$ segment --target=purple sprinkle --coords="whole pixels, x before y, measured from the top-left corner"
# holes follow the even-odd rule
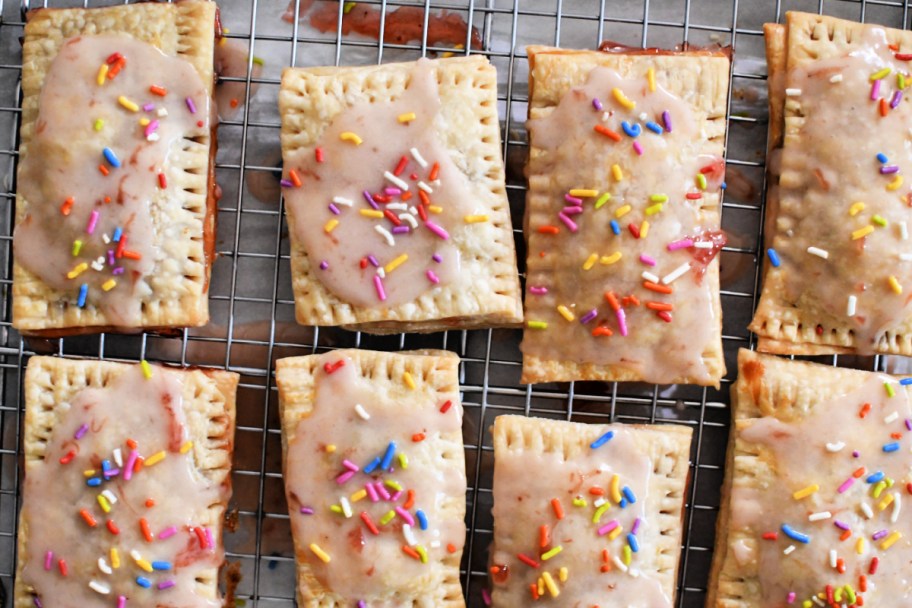
[[[594,308],[584,315],[580,319],[581,324],[586,324],[590,322],[595,319],[598,313],[597,309]]]
[[[898,106],[902,99],[903,95],[902,90],[896,90],[893,94],[890,104],[890,109],[894,109]]]
[[[77,430],[74,435],[74,439],[79,440],[87,433],[89,428],[87,424],[83,423]]]
[[[637,517],[634,522],[631,529],[631,534],[636,535],[639,528],[641,524],[641,518]]]
[[[581,198],[575,197],[569,194],[565,194],[564,198],[566,202],[577,206],[582,205],[583,201]]]
[[[280,185],[285,188],[289,188],[293,187],[293,183],[289,180],[285,179],[281,179],[280,181]]]
[[[401,189],[393,187],[386,187],[388,188],[384,188],[384,194],[388,195],[389,196],[398,196],[402,194],[402,193]]]
[[[559,219],[569,228],[571,232],[578,232],[578,225],[574,221],[570,219],[571,218],[562,212],[558,214]]]
[[[396,226],[392,228],[391,233],[394,234],[405,234],[411,231],[410,227],[406,225],[399,225],[401,226]]]
[[[439,284],[440,280],[438,277],[432,270],[428,269],[426,272],[426,277],[427,275],[428,280],[435,284]]]
[[[881,174],[893,174],[899,171],[899,165],[884,165],[886,166],[881,166],[879,170]]]
[[[574,215],[579,214],[583,212],[583,207],[579,206],[572,206],[570,207],[565,207],[561,212],[567,215]]]
[[[908,429],[906,430],[912,431],[912,419],[908,419],[908,417],[905,421],[905,427]]]
[[[148,112],[152,111],[155,107],[153,103],[147,103],[142,106],[143,111]]]
[[[633,147],[638,156],[643,154],[643,150],[641,145],[639,141],[634,141],[633,143]]]
[[[163,581],[158,584],[158,589],[161,590],[167,589],[175,586],[175,582],[172,580],[165,580],[167,581]]]
[[[543,286],[530,286],[528,291],[534,295],[544,295],[548,293],[548,288]]]
[[[872,535],[872,540],[876,541],[884,537],[888,534],[888,531],[884,529],[885,530],[880,530],[876,532]]]
[[[125,270],[124,267],[116,267],[112,272],[113,275],[119,275],[123,274]]]
[[[43,608],[43,605],[39,597],[38,598],[37,596],[33,598],[34,603],[37,608]]]
[[[593,108],[597,111],[602,111],[603,107],[602,104],[598,98],[593,98],[592,100],[592,104]]]
[[[321,261],[319,266],[321,270],[326,270],[329,266],[329,265],[328,261],[324,260],[322,261]]]
[[[855,458],[859,458],[860,456],[860,452],[856,450],[852,452],[853,457]]]
[[[333,203],[330,203],[328,206],[329,210],[335,215],[340,215],[341,213],[337,206]]]
[[[120,469],[114,468],[104,472],[104,476],[106,479],[109,478],[114,477],[120,474]]]
[[[367,605],[364,600],[359,600],[357,604],[357,608],[367,608]]]
[[[171,526],[161,531],[158,535],[158,539],[163,540],[167,539],[173,536],[177,533],[177,527]]]
[[[367,258],[370,264],[375,267],[379,267],[380,266],[379,262],[376,257],[372,255],[368,255]]]
[[[440,255],[435,253],[432,257],[433,260],[438,263],[442,263],[443,260],[441,256]]]
[[[191,97],[187,97],[185,101],[188,108],[191,113],[191,114],[195,114],[197,111],[197,109],[193,100]]]
[[[113,249],[109,249],[108,251],[107,249],[108,264],[111,266],[115,265],[116,261],[115,262],[114,251]]]
[[[662,112],[662,120],[666,131],[670,133],[672,130],[672,126],[671,115],[667,110]]]
[[[870,95],[870,99],[875,101],[879,98],[879,94],[881,85],[881,80],[876,80],[872,83]]]
[[[313,515],[315,510],[309,507],[303,506],[299,509],[299,513],[306,515]]]
[[[834,520],[834,525],[842,530],[850,530],[850,526],[847,524],[839,520]]]
[[[371,207],[375,210],[379,210],[380,208],[379,206],[373,198],[371,194],[368,190],[364,190],[362,193],[365,199]]]

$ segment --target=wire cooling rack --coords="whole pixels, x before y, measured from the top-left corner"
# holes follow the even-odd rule
[[[909,1],[867,0],[468,0],[401,2],[378,0],[356,3],[381,13],[381,23],[402,7],[418,7],[418,38],[405,41],[381,26],[379,39],[342,33],[341,16],[346,7],[337,3],[337,25],[322,33],[311,27],[309,2],[293,3],[284,21],[288,0],[224,0],[220,3],[228,40],[249,58],[229,81],[241,108],[220,125],[216,177],[224,193],[219,205],[217,250],[210,290],[211,324],[170,338],[149,334],[92,336],[49,341],[23,341],[10,326],[11,257],[19,115],[22,25],[26,9],[42,6],[98,6],[112,1],[0,0],[0,373],[0,605],[11,607],[21,472],[20,444],[23,370],[31,353],[133,361],[143,358],[175,364],[221,367],[241,373],[232,508],[238,512],[236,532],[225,534],[229,560],[240,565],[238,604],[263,608],[291,607],[295,601],[293,552],[281,478],[281,451],[273,368],[276,359],[348,346],[384,350],[443,348],[461,355],[460,379],[465,409],[464,433],[468,481],[467,522],[470,531],[463,560],[463,586],[471,608],[483,606],[488,546],[492,540],[491,491],[493,457],[489,428],[497,414],[514,413],[591,422],[681,423],[695,429],[676,603],[687,608],[703,606],[714,537],[729,420],[728,393],[735,371],[730,371],[720,390],[683,386],[599,383],[520,385],[520,330],[455,331],[427,336],[407,335],[380,337],[343,331],[301,327],[294,324],[287,237],[279,188],[279,120],[276,104],[281,68],[287,65],[347,65],[414,59],[422,55],[480,53],[488,56],[499,72],[499,104],[509,195],[519,258],[524,258],[521,228],[525,184],[521,170],[526,157],[527,43],[551,44],[572,48],[592,48],[605,38],[631,45],[672,47],[681,42],[734,44],[727,156],[727,190],[721,220],[730,240],[721,255],[724,352],[729,370],[735,370],[736,349],[754,345],[746,327],[757,300],[761,244],[767,116],[762,23],[779,19],[786,9],[820,12],[902,28],[909,26]],[[429,23],[444,10],[468,23],[465,39],[433,47],[428,38]],[[828,362],[871,369],[890,368],[887,358],[854,359],[829,357]],[[471,30],[477,30],[481,46],[472,48]]]

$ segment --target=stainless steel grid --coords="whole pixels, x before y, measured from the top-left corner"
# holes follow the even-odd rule
[[[756,303],[761,245],[767,112],[761,26],[793,8],[908,28],[910,1],[868,0],[367,0],[383,17],[404,6],[424,8],[423,39],[397,44],[341,34],[341,21],[335,32],[319,33],[310,27],[299,3],[293,6],[293,24],[280,20],[288,0],[221,0],[222,19],[231,41],[244,47],[250,55],[246,74],[229,79],[243,90],[242,111],[220,124],[217,178],[225,193],[219,205],[218,254],[211,284],[212,321],[209,327],[169,338],[151,334],[94,336],[48,341],[24,341],[10,326],[11,242],[19,118],[20,39],[25,10],[39,6],[98,6],[112,0],[0,0],[0,379],[0,605],[11,606],[21,469],[20,441],[23,369],[32,353],[134,361],[141,359],[224,368],[241,373],[232,507],[238,511],[237,531],[225,535],[229,561],[239,563],[243,577],[238,589],[238,604],[266,608],[293,606],[294,589],[293,553],[281,479],[279,424],[272,370],[276,358],[346,347],[392,350],[431,347],[448,349],[462,356],[460,378],[465,408],[464,434],[468,477],[467,522],[470,532],[463,561],[463,585],[470,607],[481,607],[486,578],[487,548],[492,538],[491,489],[493,456],[488,428],[499,413],[515,413],[592,422],[675,422],[695,428],[677,604],[683,607],[703,606],[710,561],[729,421],[728,392],[734,373],[730,372],[720,391],[695,387],[634,384],[579,383],[526,386],[519,384],[519,330],[493,330],[385,337],[295,326],[291,293],[287,237],[277,180],[280,163],[276,98],[282,66],[375,63],[448,52],[467,53],[468,34],[461,50],[428,45],[426,16],[444,10],[458,13],[482,36],[483,48],[470,51],[487,55],[499,70],[499,103],[514,231],[521,259],[525,253],[520,232],[525,185],[522,170],[527,145],[523,122],[527,99],[525,45],[533,42],[590,49],[606,38],[632,45],[670,46],[684,42],[733,44],[735,49],[730,106],[727,162],[729,187],[723,207],[723,226],[731,238],[721,258],[725,353],[729,370],[735,370],[736,349],[754,345],[746,326]],[[877,370],[892,367],[887,358],[841,359],[838,363]],[[263,73],[255,74],[252,56],[264,57]]]

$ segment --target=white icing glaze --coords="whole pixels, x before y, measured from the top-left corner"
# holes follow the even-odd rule
[[[29,204],[25,218],[15,229],[14,244],[16,261],[52,288],[72,293],[75,298],[82,284],[88,284],[87,302],[100,306],[115,324],[129,328],[141,324],[141,297],[150,289],[144,279],[165,256],[166,246],[156,240],[149,203],[162,190],[158,174],[164,173],[166,190],[176,191],[181,175],[169,167],[169,157],[181,154],[182,140],[209,132],[209,96],[196,70],[184,59],[166,56],[153,46],[122,34],[76,37],[65,42],[49,68],[39,98],[38,120],[19,169],[19,192]],[[124,67],[100,87],[97,82],[100,67],[115,51],[127,59]],[[119,243],[109,242],[118,226],[127,238],[124,249],[139,254],[140,259],[116,258]],[[157,141],[148,141],[141,118],[158,121]],[[111,148],[121,166],[117,168],[102,155],[105,148]],[[140,106],[135,113],[117,102],[121,96]],[[87,233],[93,211],[99,214],[92,234]],[[164,97],[149,92],[152,85],[166,88]],[[67,216],[60,210],[69,197],[74,201]],[[67,275],[83,263],[88,267],[72,279]],[[101,286],[113,278],[117,285],[105,292]],[[74,241],[83,242],[78,255],[73,255]],[[191,114],[186,100],[191,98],[196,111]],[[105,177],[98,167],[103,165],[109,174]],[[151,103],[155,107],[147,112],[142,107]],[[100,270],[92,267],[101,258]]]
[[[202,548],[193,528],[208,520],[208,506],[225,498],[226,488],[211,485],[194,467],[192,452],[180,454],[188,438],[180,377],[154,366],[152,379],[145,379],[138,365],[130,368],[103,389],[84,389],[76,394],[51,433],[44,461],[27,462],[21,523],[28,531],[23,580],[34,588],[44,607],[117,605],[118,595],[128,597],[128,605],[163,605],[199,608],[221,606],[221,602],[197,594],[195,579],[201,571],[219,567],[223,558],[221,549]],[[131,452],[127,439],[135,440],[139,454],[146,459],[161,451],[167,452],[164,460],[135,472],[129,480],[124,479]],[[146,562],[169,561],[173,569],[146,573],[130,555],[135,549]],[[107,460],[119,473],[95,488],[87,485],[87,479],[101,477],[102,460]],[[96,497],[103,492],[117,499],[106,516]],[[155,539],[149,543],[140,529],[140,517],[146,520]],[[93,581],[111,590],[104,596],[88,586]],[[97,523],[93,528],[78,513],[85,508]],[[135,580],[141,575],[153,582],[150,589],[141,588]],[[112,568],[111,547],[118,549],[120,568]],[[177,531],[164,540],[158,536],[173,525]],[[120,448],[124,466],[117,467],[114,450]],[[59,461],[72,451],[77,452],[68,464]],[[53,552],[49,570],[44,569],[48,550]],[[61,573],[59,559],[66,561],[67,575]],[[106,525],[110,519],[119,531],[116,535]],[[158,589],[165,581],[174,581],[174,587]],[[87,469],[98,471],[89,478],[84,473]],[[149,498],[156,502],[151,508],[145,505]],[[105,575],[104,567],[113,569]]]
[[[530,267],[526,298],[527,321],[548,323],[547,330],[526,329],[522,344],[523,352],[543,359],[628,367],[649,382],[669,382],[686,377],[693,381],[708,381],[710,373],[701,355],[711,347],[716,323],[709,285],[701,279],[706,266],[725,241],[717,226],[700,226],[698,200],[686,200],[686,193],[696,193],[695,176],[708,167],[708,189],[718,189],[722,177],[721,159],[700,155],[700,135],[691,106],[660,87],[650,93],[645,80],[626,80],[606,67],[593,68],[585,84],[569,90],[549,115],[528,121],[531,145],[541,151],[530,159],[530,175],[547,177],[554,213],[530,216],[528,229]],[[596,189],[600,194],[582,199],[581,212],[570,217],[579,229],[573,233],[557,215],[575,204],[564,199],[570,189]],[[675,293],[665,295],[644,288],[644,271],[654,274],[653,282],[673,274],[687,262],[694,268],[670,283]],[[603,295],[610,290],[620,299],[634,294],[642,304],[623,303],[629,335],[622,336],[616,314]],[[668,324],[644,304],[651,301],[673,304],[672,321]],[[713,243],[710,249],[687,247],[668,252],[667,244],[687,238]],[[671,115],[672,131],[656,134],[645,126],[648,120],[661,126],[665,110]],[[590,256],[607,257],[620,250],[623,258],[607,266],[598,260],[587,269],[583,268]],[[625,109],[611,95],[616,87],[637,104],[634,110]],[[645,210],[657,204],[649,198],[660,193],[668,197],[660,212],[648,215]],[[634,238],[627,224],[640,228],[644,220],[650,222],[646,238]],[[599,124],[621,134],[618,143],[592,129]],[[634,140],[623,132],[622,120],[641,132]],[[613,336],[594,336],[592,332],[599,326],[609,327]],[[619,164],[624,175],[621,182],[612,177],[612,164]],[[569,322],[556,310],[562,304],[576,317]],[[610,193],[611,199],[597,210],[594,205],[603,193]],[[543,234],[538,231],[544,225],[557,227],[558,234]],[[655,266],[641,262],[641,254],[653,258]],[[643,146],[641,157],[631,147],[634,141]],[[599,98],[604,110],[593,109],[593,98]],[[616,220],[621,234],[615,235],[609,222]],[[586,323],[581,322],[592,309],[598,314]],[[619,218],[616,213],[628,205],[630,210]]]
[[[860,590],[859,576],[867,576],[867,591],[863,593],[866,606],[907,605],[912,598],[912,577],[907,566],[912,560],[912,520],[904,512],[892,523],[893,504],[881,509],[879,505],[889,494],[908,504],[910,495],[905,485],[910,481],[910,441],[905,421],[912,418],[912,409],[908,396],[890,376],[876,375],[858,387],[825,403],[819,403],[799,422],[766,417],[739,422],[739,441],[760,445],[760,458],[768,461],[775,472],[776,485],[751,489],[735,483],[731,496],[731,529],[736,534],[729,547],[740,563],[749,565],[757,571],[764,606],[785,606],[790,592],[795,592],[797,606],[814,594],[824,593],[827,585],[837,588],[850,584],[856,592]],[[876,498],[871,495],[876,485],[865,480],[878,471],[896,482]],[[787,537],[781,527],[783,523],[812,538],[807,545]],[[843,574],[829,564],[832,548],[846,565]],[[814,484],[820,489],[804,499],[795,499],[792,494]],[[881,545],[894,530],[903,536],[886,550]],[[826,444],[844,440],[846,447],[838,452],[829,451]],[[896,388],[896,395],[889,398],[883,382],[891,382]],[[873,556],[879,559],[876,575],[868,573]],[[861,504],[867,503],[875,514],[869,519],[864,515]],[[885,453],[883,446],[896,441],[899,450]],[[810,521],[810,515],[829,512],[831,517]],[[850,529],[851,535],[840,542],[843,531],[836,522]],[[842,494],[837,490],[850,478],[854,481]],[[778,533],[778,540],[763,539],[763,533]],[[889,534],[875,541],[872,536],[883,529]],[[899,415],[891,424],[883,421],[895,411]],[[864,418],[859,417],[866,402],[871,407]],[[756,538],[744,538],[742,531],[755,532]],[[859,555],[857,542],[863,537],[864,547]],[[783,553],[791,544],[796,548],[787,555]],[[863,467],[864,473],[854,478],[854,473]],[[899,433],[900,439],[891,438],[891,433]]]
[[[472,201],[466,176],[455,163],[439,132],[444,121],[435,70],[428,60],[419,60],[413,68],[408,87],[398,98],[388,102],[357,102],[338,113],[313,146],[306,146],[285,162],[285,198],[293,219],[292,229],[306,250],[313,273],[330,292],[355,306],[390,307],[412,301],[438,286],[448,284],[460,271],[459,243],[468,216],[479,213]],[[409,226],[410,233],[385,236],[375,229],[379,226],[391,234],[396,226],[390,219],[363,216],[362,211],[373,211],[363,192],[383,195],[384,188],[396,188],[394,179],[384,178],[384,172],[394,173],[403,157],[409,163],[397,177],[409,186],[407,205],[417,210],[410,213],[417,227],[413,228],[401,209],[393,212],[401,226]],[[445,240],[427,228],[417,209],[423,206],[429,221],[450,234]],[[408,261],[378,275],[379,270],[405,253]],[[430,188],[429,205],[422,205],[419,181]],[[289,187],[290,170],[298,171],[303,187]],[[381,301],[375,283],[376,276],[381,276],[386,299]],[[363,143],[340,140],[343,133],[355,133]],[[351,206],[336,203],[337,215],[328,208],[338,198],[353,202]],[[414,112],[415,119],[402,124],[398,117]],[[434,164],[439,163],[438,180],[430,180]],[[424,168],[411,152],[414,148],[428,165]],[[321,149],[325,162],[316,162],[316,149]],[[402,199],[394,194],[389,201],[395,205]],[[427,275],[430,270],[436,276],[437,284]],[[380,267],[367,261],[373,255]],[[328,221],[338,224],[327,232]],[[381,202],[376,205],[381,212],[387,205]],[[437,253],[440,263],[431,259]],[[436,212],[430,209],[435,206],[442,208]]]

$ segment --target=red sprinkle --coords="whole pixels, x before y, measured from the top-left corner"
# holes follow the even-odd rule
[[[879,558],[875,556],[875,557],[872,558],[871,563],[868,570],[868,574],[873,575],[876,573],[879,562]]]
[[[827,585],[826,588],[826,593],[827,601],[832,604],[835,603],[834,596],[833,586],[831,585]]]
[[[670,312],[666,311],[661,311],[657,313],[657,316],[665,322],[668,323],[672,322],[673,318]]]
[[[113,53],[107,57],[106,62],[107,64],[111,65],[113,64],[122,58],[122,56],[119,52],[115,52]]]
[[[117,535],[120,533],[119,529],[116,524],[113,520],[107,520],[106,525],[107,528],[112,534]]]
[[[445,413],[451,408],[452,404],[451,400],[447,400],[441,407],[440,409],[440,413]]]
[[[846,572],[846,568],[845,563],[843,558],[839,558],[837,561],[837,571],[840,573],[844,573]],[[848,530],[845,532],[851,535]]]
[[[379,530],[370,517],[370,515],[366,512],[361,512],[360,516],[362,520],[371,533],[375,535],[379,535]]]
[[[368,264],[368,260],[366,258],[362,258],[359,263],[359,265],[361,269],[365,269],[366,268]]]
[[[68,574],[68,568],[67,563],[65,559],[60,559],[58,562],[58,566],[60,571],[63,576],[67,576]]]
[[[431,202],[427,193],[423,190],[419,190],[418,193],[419,198],[423,206],[430,206]]]
[[[538,600],[540,596],[539,597],[538,589],[537,585],[535,583],[531,583],[530,585],[530,589],[533,600]]]
[[[628,229],[631,234],[634,238],[639,239],[640,237],[640,232],[639,227],[632,223],[628,224]]]
[[[192,529],[197,537],[201,549],[207,548],[208,544],[205,534],[202,528],[198,527]]]
[[[127,239],[127,235],[122,235],[120,240],[115,250],[115,258],[122,258],[126,245]],[[135,441],[133,446],[129,446],[135,450]]]
[[[391,202],[392,198],[389,196],[378,193],[373,195],[375,201],[380,203],[387,204]]]
[[[907,61],[912,60],[912,53],[896,53],[895,56],[896,59],[902,61]]]
[[[59,462],[64,465],[68,464],[75,458],[76,454],[76,450],[70,450],[67,454],[60,458]]]
[[[762,539],[774,541],[778,539],[778,533],[776,532],[767,532],[762,535]]]
[[[324,370],[328,375],[333,373],[345,365],[344,359],[341,359],[333,363],[328,363],[324,364]]]
[[[685,196],[686,199],[691,200],[697,200],[702,198],[702,194],[698,192],[694,192],[692,193],[687,193]]]
[[[912,494],[912,482],[908,482],[906,486],[907,492],[910,494]]]
[[[423,205],[419,205],[417,208],[418,213],[422,221],[426,221],[428,220],[428,216]]]
[[[164,173],[160,172],[158,175],[158,180],[159,186],[162,190],[167,188],[167,179]]]
[[[400,226],[402,222],[393,212],[386,208],[383,213],[386,218],[395,226]]]
[[[397,176],[401,175],[406,168],[408,163],[407,157],[403,155],[393,173]]]
[[[526,555],[522,553],[517,553],[517,557],[520,561],[533,568],[538,568],[540,564],[531,558]]]
[[[321,163],[325,162],[324,161],[324,152],[322,148],[318,146],[315,150],[315,158],[316,162]]]

